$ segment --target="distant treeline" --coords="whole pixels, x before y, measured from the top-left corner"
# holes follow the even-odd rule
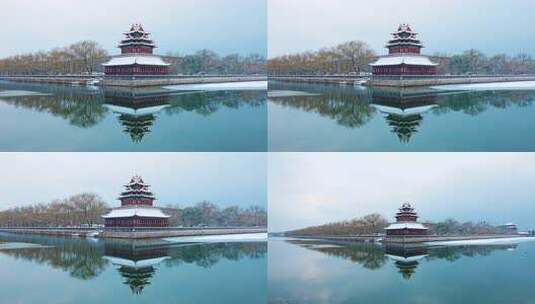
[[[336,222],[285,232],[286,236],[316,236],[321,235],[325,236],[348,235],[358,235],[381,234],[385,233],[385,229],[388,225],[388,221],[382,216],[378,214],[371,214],[360,218],[356,218],[348,221]],[[448,219],[440,222],[426,222],[422,224],[429,229],[429,234],[438,235],[477,235],[500,234],[508,233],[503,226],[495,226],[485,222],[473,223],[475,222],[466,222],[462,223],[452,219]]]
[[[466,74],[501,74],[510,75],[531,74],[535,74],[535,60],[528,54],[522,53],[512,56],[505,54],[498,54],[491,56],[485,55],[482,51],[471,49],[459,54],[451,56],[438,54],[431,56],[432,60],[440,64],[438,68],[438,74],[445,74],[461,75]]]
[[[183,226],[187,227],[198,226],[227,226],[231,227],[240,226],[267,226],[267,212],[264,207],[256,206],[251,206],[247,208],[242,208],[237,206],[233,206],[222,208],[213,203],[206,201],[202,201],[193,206],[182,208],[176,205],[169,205],[162,210],[167,214],[171,216],[169,220],[171,226]]]
[[[64,199],[59,199],[46,203],[40,203],[27,206],[13,208],[0,212],[0,227],[71,227],[90,226],[96,224],[103,224],[102,215],[110,211],[110,206],[96,194],[90,193],[83,193]],[[267,226],[267,213],[264,207],[252,206],[244,209],[237,206],[232,206],[222,209],[213,203],[205,201],[190,207],[169,206],[161,209],[170,216],[170,226],[182,226],[186,227],[199,226]]]
[[[101,64],[109,60],[110,56],[106,50],[95,41],[81,41],[65,47],[60,47],[49,50],[11,56],[0,60],[0,75],[55,75],[78,74],[90,74],[94,72],[104,72]],[[190,75],[202,73],[211,74],[266,74],[266,59],[264,55],[254,54],[244,56],[237,54],[232,54],[221,56],[210,50],[201,50],[191,55],[183,55],[171,53],[162,56],[165,61],[170,64],[170,73]]]
[[[318,50],[291,54],[275,57],[268,60],[268,68],[270,75],[287,75],[308,74],[313,75],[358,73],[371,71],[369,64],[377,59],[377,54],[363,41],[351,41],[332,47],[322,48]],[[535,61],[530,55],[522,53],[512,56],[504,54],[499,54],[488,56],[478,50],[470,49],[460,54],[450,55],[437,53],[430,56],[433,61],[440,64],[438,68],[438,74],[464,75],[469,74],[505,74],[509,75],[530,74],[535,74]]]
[[[376,53],[371,49],[367,43],[360,41],[350,41],[335,46],[322,48],[316,51],[310,51],[285,55],[268,59],[268,70],[270,75],[301,74],[345,74],[371,71],[369,65],[376,57]]]
[[[459,222],[454,219],[446,219],[445,221],[437,222],[424,222],[423,225],[429,228],[429,233],[439,235],[480,235],[497,234],[501,234],[508,233],[504,227],[492,225],[486,222],[479,222],[475,223],[470,221],[466,222]]]
[[[170,53],[163,57],[165,61],[171,64],[170,69],[170,74],[197,74],[201,73],[212,74],[267,74],[267,62],[265,56],[258,54],[251,54],[244,56],[237,54],[230,54],[225,56],[221,56],[210,50],[204,49],[190,55],[185,55]]]
[[[320,235],[364,235],[384,233],[384,228],[388,225],[388,221],[382,216],[378,214],[371,214],[360,218],[356,218],[347,221],[335,222],[322,225],[309,227],[291,231],[284,233],[288,236],[295,235],[307,236]]]
[[[100,69],[100,64],[104,62],[108,56],[107,51],[102,48],[97,42],[91,41],[80,41],[65,47],[60,47],[47,51],[40,51],[32,53],[22,54],[11,56],[0,60],[0,75],[42,75],[91,73]]]

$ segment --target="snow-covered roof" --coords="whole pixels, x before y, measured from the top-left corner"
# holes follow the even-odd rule
[[[370,64],[370,66],[385,66],[405,64],[406,65],[414,65],[433,66],[437,66],[438,64],[431,61],[428,57],[422,56],[411,56],[407,55],[405,56],[389,56],[381,57],[376,61]]]
[[[104,104],[104,108],[105,107],[116,113],[123,114],[125,114],[133,116],[140,116],[152,114],[155,114],[170,106],[169,104],[157,106],[148,107],[137,109],[126,107],[107,104]]]
[[[143,267],[154,266],[170,258],[169,256],[147,259],[137,261],[116,257],[108,256],[104,256],[105,259],[109,261],[114,265],[132,267],[139,268]]]
[[[165,62],[158,56],[138,55],[140,56],[120,56],[111,58],[108,62],[101,64],[104,66],[117,66],[137,64],[140,65],[165,66],[169,66],[169,64]]]
[[[150,208],[136,207],[134,208],[119,208],[111,210],[111,212],[101,216],[104,218],[116,218],[131,217],[135,216],[144,217],[168,218],[170,217],[162,212],[159,208]]]
[[[425,230],[429,229],[427,228],[423,225],[419,223],[413,222],[402,222],[398,223],[393,223],[389,225],[389,226],[385,228],[386,230],[405,229],[420,229]]]
[[[395,107],[380,105],[375,104],[371,104],[371,106],[375,108],[381,112],[386,114],[407,115],[411,115],[422,114],[438,106],[438,105],[435,104],[431,105],[421,106],[409,108],[404,109]]]
[[[393,260],[403,262],[412,262],[420,260],[426,257],[427,255],[428,254],[422,255],[413,256],[407,257],[400,256],[389,254],[387,254],[385,255]]]

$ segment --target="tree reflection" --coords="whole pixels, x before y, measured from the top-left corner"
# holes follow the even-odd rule
[[[114,266],[134,294],[140,294],[146,286],[150,284],[153,277],[157,274],[157,270],[160,265],[167,267],[177,267],[183,264],[191,264],[204,268],[211,268],[222,260],[238,261],[245,258],[252,259],[266,258],[267,250],[267,242],[191,244],[174,244],[158,239],[143,240],[109,239],[92,239],[51,237],[32,235],[0,233],[0,242],[37,244],[43,247],[8,249],[0,250],[1,254],[62,270],[69,273],[71,277],[83,280],[90,280],[96,278],[110,266]]]
[[[68,121],[71,125],[82,128],[88,128],[96,125],[102,121],[107,115],[107,109],[102,107],[103,97],[102,92],[98,90],[92,90],[84,88],[52,85],[40,85],[24,83],[1,83],[0,90],[32,91],[41,93],[44,95],[28,95],[5,97],[1,97],[0,101],[13,106],[34,110],[34,111],[47,113],[53,116],[62,118]]]
[[[16,95],[9,97],[1,97],[0,101],[10,105],[45,113],[68,120],[70,125],[82,128],[90,128],[99,124],[111,113],[115,114],[124,131],[134,143],[140,143],[151,132],[160,114],[173,115],[189,112],[205,117],[213,114],[222,109],[238,109],[246,107],[255,108],[265,106],[266,102],[266,92],[261,90],[239,91],[219,91],[207,92],[203,91],[175,92],[159,87],[137,88],[92,88],[29,83],[22,83],[0,82],[0,90],[8,90],[38,92],[43,94],[31,95]]]
[[[511,250],[518,246],[514,244],[506,245],[440,246],[432,246],[421,244],[388,244],[384,245],[369,243],[353,243],[329,241],[308,240],[304,239],[299,240],[293,239],[286,242],[317,252],[330,256],[342,258],[350,261],[370,270],[377,270],[383,267],[390,260],[404,279],[408,280],[416,273],[419,266],[422,262],[431,262],[439,260],[444,260],[450,262],[454,262],[463,257],[467,257],[471,258],[481,256],[486,256],[498,251]]]
[[[535,91],[468,91],[439,91],[429,88],[422,87],[416,88],[376,88],[356,89],[352,87],[296,83],[270,82],[270,90],[297,91],[309,93],[305,95],[273,97],[269,98],[270,102],[281,106],[298,109],[307,112],[315,113],[336,121],[341,126],[352,128],[360,128],[366,125],[378,114],[383,114],[386,123],[401,143],[409,143],[414,134],[421,128],[424,114],[429,113],[437,116],[452,112],[461,112],[471,116],[476,116],[492,108],[499,109],[506,109],[514,106],[519,107],[531,106],[535,97]]]

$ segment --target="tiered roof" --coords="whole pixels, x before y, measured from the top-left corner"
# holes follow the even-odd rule
[[[416,222],[418,216],[413,207],[408,203],[404,203],[398,210],[395,216],[396,218],[396,223],[393,223],[384,229],[389,230],[410,229],[427,230],[428,228],[421,224]]]
[[[420,49],[424,47],[420,40],[417,37],[418,33],[414,32],[408,24],[401,24],[395,32],[391,33],[393,37],[387,42],[386,46],[389,50],[389,55],[380,57],[374,62],[369,64],[372,66],[397,66],[401,65],[420,66],[438,66],[439,64],[432,62],[428,57],[420,55]],[[414,50],[415,47],[418,50]]]
[[[418,217],[417,213],[415,212],[413,207],[409,204],[411,203],[403,203],[401,207],[398,210],[395,217],[399,222],[399,218],[405,217],[409,217],[414,218],[414,221],[416,221]]]
[[[131,178],[130,182],[124,185],[125,189],[120,195],[119,200],[122,200],[128,198],[140,198],[155,199],[154,195],[149,189],[150,186],[144,182],[142,178],[138,175],[136,175]]]
[[[148,46],[154,48],[156,47],[155,43],[149,38],[150,34],[144,30],[142,25],[138,23],[132,24],[130,30],[126,32],[124,32],[125,38],[119,43],[119,47],[122,47],[136,45],[143,45]]]
[[[404,64],[407,65],[433,66],[438,66],[438,64],[431,61],[428,57],[417,55],[404,55],[402,56],[392,56],[380,57],[376,62],[370,63],[370,66],[392,66]]]
[[[112,210],[108,214],[101,216],[104,218],[127,218],[136,216],[141,217],[166,218],[171,217],[163,213],[160,209],[153,207],[134,207],[136,208],[128,207],[117,208]]]
[[[136,64],[141,65],[164,66],[168,66],[171,65],[163,61],[160,57],[141,54],[137,56],[124,56],[111,58],[111,60],[101,65],[106,66],[126,66]]]
[[[393,37],[391,40],[389,40],[386,46],[387,48],[399,46],[414,46],[420,48],[424,47],[420,40],[417,37],[418,33],[414,32],[408,24],[401,24],[395,32],[391,33]]]

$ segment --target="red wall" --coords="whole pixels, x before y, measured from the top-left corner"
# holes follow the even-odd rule
[[[105,75],[119,75],[123,76],[134,75],[164,75],[168,74],[168,66],[152,66],[133,64],[135,65],[123,66],[105,66]]]
[[[144,54],[151,54],[153,53],[153,49],[152,47],[144,46],[124,46],[126,47],[121,47],[121,54],[139,53]]]
[[[420,49],[419,47],[403,46],[398,46],[394,47],[390,47],[389,50],[389,54],[404,53],[416,54],[420,54]]]
[[[411,229],[397,229],[395,230],[386,230],[386,235],[397,236],[402,236],[406,235],[411,236],[423,236],[427,235],[427,230]]]
[[[374,66],[372,70],[373,75],[436,75],[436,66],[415,66],[407,65],[401,64],[403,65],[389,66]]]
[[[140,198],[136,199],[130,198],[126,198],[128,199],[123,199],[121,200],[121,204],[122,206],[135,205],[143,205],[152,206],[153,204],[153,200],[145,198]]]
[[[123,218],[105,219],[105,227],[168,227],[168,218],[152,218],[133,216],[135,217]]]

